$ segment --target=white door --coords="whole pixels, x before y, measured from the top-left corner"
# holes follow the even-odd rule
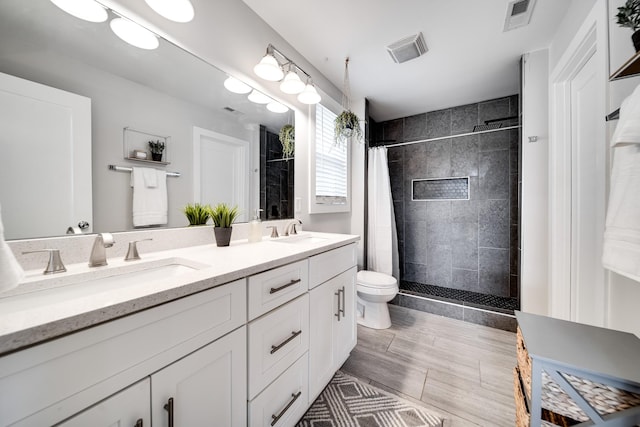
[[[247,411],[246,338],[246,327],[242,327],[167,367],[151,376],[152,415],[154,427],[168,427],[170,418],[172,418],[172,425],[193,427],[208,426],[231,427],[246,425]]]
[[[571,81],[571,164],[571,225],[571,319],[579,322],[597,325],[602,325],[604,313],[604,270],[601,264],[604,227],[604,214],[605,198],[603,186],[604,176],[604,158],[602,154],[606,141],[600,139],[599,127],[604,119],[597,115],[598,110],[593,107],[599,103],[599,84],[596,57],[592,56]]]
[[[147,378],[137,383],[65,421],[57,426],[62,427],[84,427],[88,426],[97,427],[111,427],[115,426],[130,427],[144,427],[151,426],[150,407],[150,379]]]
[[[250,169],[251,150],[249,142],[221,134],[205,129],[194,127],[193,139],[194,149],[193,169],[194,177],[194,201],[212,205],[223,202],[233,206],[237,205],[240,213],[237,222],[247,222],[250,209],[249,203],[251,174]]]

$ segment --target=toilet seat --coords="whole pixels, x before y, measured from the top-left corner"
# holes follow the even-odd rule
[[[360,287],[375,289],[384,289],[397,288],[397,280],[393,277],[389,275],[377,272],[372,271],[362,270],[357,273],[357,285]]]

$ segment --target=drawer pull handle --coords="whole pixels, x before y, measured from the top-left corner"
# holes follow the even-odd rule
[[[284,289],[294,285],[301,282],[301,279],[294,279],[296,280],[291,280],[289,283],[279,287],[275,288],[271,288],[269,293],[272,294],[276,293]]]
[[[337,292],[342,293],[342,302],[341,309],[339,306],[339,313],[343,313],[342,314],[343,319],[345,316],[345,309],[346,303],[345,298],[345,286],[344,286]]]
[[[133,426],[136,427],[143,427],[143,419],[141,418],[137,420],[135,425]]]
[[[169,398],[167,404],[164,405],[164,409],[168,412],[168,427],[173,427],[174,425],[174,400],[173,398]]]
[[[298,392],[294,394],[292,392],[292,398],[288,403],[278,415],[272,415],[272,421],[270,425],[274,426],[286,412],[300,396],[302,391],[298,391]]]
[[[272,345],[271,348],[270,354],[273,354],[283,347],[288,343],[294,339],[296,337],[302,333],[302,330],[298,330],[300,331],[294,332],[292,330],[291,336],[289,337],[284,341],[278,345],[276,346]]]

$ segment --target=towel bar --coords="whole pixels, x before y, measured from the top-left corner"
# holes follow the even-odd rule
[[[111,164],[107,166],[109,170],[111,170],[125,172],[132,172],[134,168],[130,167],[119,166]],[[181,173],[179,172],[166,172],[166,176],[169,177],[181,177]]]

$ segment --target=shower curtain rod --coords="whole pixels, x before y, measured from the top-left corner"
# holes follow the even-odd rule
[[[488,133],[501,131],[521,128],[521,125],[515,125],[502,128],[486,130],[484,131],[471,132],[462,134],[458,134],[449,136],[438,137],[420,140],[398,143],[385,144],[377,145],[375,146],[381,146],[390,147],[410,145],[420,143],[442,140],[461,137]]]

